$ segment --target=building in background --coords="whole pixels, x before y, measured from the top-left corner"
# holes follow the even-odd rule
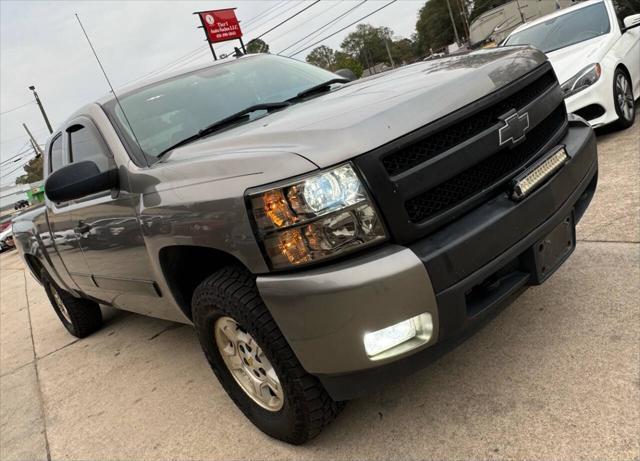
[[[15,204],[23,200],[27,200],[31,206],[44,201],[44,180],[42,180],[31,184],[23,184],[6,186],[0,187],[0,211],[10,210],[14,209]]]
[[[485,12],[476,18],[470,25],[470,41],[472,46],[480,44],[484,42],[492,42],[499,43],[514,29],[518,26],[523,23],[522,16],[526,22],[543,16],[559,9],[565,8],[575,3],[574,0],[514,0],[500,6]]]

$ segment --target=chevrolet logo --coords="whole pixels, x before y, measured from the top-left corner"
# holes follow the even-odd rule
[[[499,142],[500,146],[510,143],[511,145],[515,145],[525,139],[525,133],[529,128],[529,116],[527,112],[520,114],[514,110],[513,110],[501,118],[505,124],[499,130]]]

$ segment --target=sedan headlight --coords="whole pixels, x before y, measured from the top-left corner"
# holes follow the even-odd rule
[[[277,269],[307,264],[368,246],[386,240],[386,232],[373,203],[358,176],[350,164],[345,164],[329,170],[320,172],[277,188],[249,194],[249,203],[257,228],[257,235],[263,246],[272,267]]]
[[[594,84],[601,76],[601,64],[595,63],[584,68],[570,79],[560,86],[562,90],[565,98],[577,93]]]

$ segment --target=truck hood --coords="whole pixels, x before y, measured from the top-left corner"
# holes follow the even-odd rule
[[[606,51],[610,46],[609,35],[604,35],[571,46],[547,53],[547,55],[561,84],[567,81],[587,65],[600,62],[606,53]]]
[[[232,153],[281,152],[293,153],[304,157],[319,167],[325,167],[347,160],[378,147],[450,113],[504,86],[537,67],[546,60],[544,54],[530,47],[510,47],[483,51],[418,63],[350,83],[330,92],[211,136],[175,150],[163,160],[170,163],[184,161],[204,156],[227,155]]]

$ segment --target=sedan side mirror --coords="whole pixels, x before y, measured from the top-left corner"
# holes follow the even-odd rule
[[[334,73],[340,76],[349,80],[349,81],[353,81],[357,79],[356,75],[355,74],[352,70],[347,68],[343,68],[336,71]]]
[[[640,14],[636,14],[625,17],[623,21],[624,25],[624,28],[623,33],[627,30],[635,27],[640,26]]]
[[[102,173],[93,161],[82,161],[84,162],[73,163],[53,172],[47,179],[45,183],[45,193],[49,200],[58,203],[74,200],[100,192],[111,190],[118,187],[118,178],[117,169],[111,169]]]

